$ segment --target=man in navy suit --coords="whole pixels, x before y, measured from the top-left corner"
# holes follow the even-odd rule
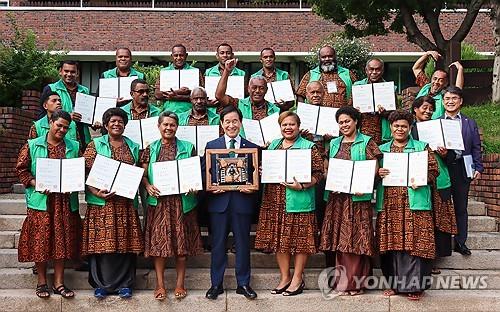
[[[213,300],[217,299],[218,295],[223,293],[223,280],[225,269],[227,265],[226,243],[229,231],[233,232],[236,250],[236,259],[235,268],[238,288],[235,293],[244,295],[247,299],[254,299],[258,296],[250,286],[250,232],[252,215],[257,207],[257,193],[245,190],[227,191],[217,190],[207,194],[207,201],[208,211],[210,215],[212,245],[211,260],[211,288],[206,292],[206,297]],[[247,148],[258,148],[258,146],[243,138],[239,135],[242,124],[242,112],[234,106],[226,106],[220,114],[224,136],[207,143],[206,149]],[[202,172],[205,173],[206,159],[202,159]],[[253,167],[248,169],[248,174],[251,179],[253,170],[259,170]],[[211,171],[212,181],[206,183],[215,183],[215,172]],[[213,157],[211,168],[215,169],[215,157]]]
[[[467,211],[468,199],[468,194],[471,181],[479,178],[484,169],[481,160],[481,143],[478,128],[475,121],[460,113],[460,111],[463,101],[462,90],[456,86],[451,86],[445,89],[443,99],[445,114],[440,118],[447,119],[456,120],[460,121],[465,150],[449,150],[446,156],[452,187],[451,187],[456,219],[457,223],[458,233],[455,237],[455,246],[454,250],[464,255],[470,255],[471,252],[465,243],[466,243],[468,228],[468,215]],[[472,158],[472,176],[468,176],[466,168],[466,158]]]

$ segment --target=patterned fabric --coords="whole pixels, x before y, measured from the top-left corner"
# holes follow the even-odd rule
[[[374,256],[373,215],[374,210],[370,201],[352,203],[352,195],[343,193],[337,193],[331,192],[327,203],[322,227],[320,245],[320,250],[327,251],[337,251],[359,255]],[[367,146],[366,153],[366,157],[368,160],[380,158],[382,154],[373,140],[370,140]],[[338,152],[335,158],[349,160],[351,159],[350,151],[352,142],[342,143]]]
[[[30,128],[28,136],[28,139],[34,139],[38,137],[35,125],[32,125]]]
[[[149,111],[148,106],[145,107],[138,110],[131,105],[130,113],[131,113],[133,121],[134,120],[136,120],[145,119],[149,117],[148,115]]]
[[[430,80],[426,75],[424,71],[421,71],[418,75],[415,82],[417,86],[421,88],[425,85],[430,82]]]
[[[276,252],[296,254],[300,253],[313,254],[317,252],[318,241],[317,232],[318,232],[315,212],[305,213],[286,213],[285,207],[286,197],[286,188],[279,184],[266,184],[264,190],[255,242],[255,248],[268,252]],[[322,177],[322,159],[317,149],[313,147],[312,152],[312,175],[318,182]],[[283,149],[281,146],[277,149]]]
[[[384,198],[384,206],[382,211],[377,215],[376,230],[378,249],[380,253],[384,253],[388,251],[404,251],[413,256],[430,259],[435,259],[435,248],[434,225],[432,211],[411,211],[409,208],[409,201],[407,187],[385,187]],[[429,157],[428,166],[428,177],[429,181],[434,181],[438,174],[437,162],[433,157]],[[392,144],[390,152],[403,152],[403,147],[396,147]],[[429,153],[432,152],[428,149]]]
[[[18,258],[19,262],[45,262],[49,260],[72,259],[79,259],[79,253],[81,226],[81,220],[78,212],[71,212],[70,205],[70,198],[68,194],[56,193],[52,193],[48,195],[47,211],[39,211],[28,208],[26,219],[24,220],[20,236],[18,251]],[[30,171],[31,160],[28,146],[26,143],[20,151],[18,160],[16,166],[16,170],[20,177],[21,182],[26,186],[34,178]],[[55,146],[48,144],[48,158],[58,159],[65,158],[65,143]]]
[[[434,183],[432,188],[433,196],[433,200],[432,204],[433,206],[433,215],[436,229],[440,230],[439,231],[451,234],[457,234],[457,227],[454,207],[450,195],[450,198],[446,200],[442,199],[438,190],[437,189]]]
[[[325,94],[323,100],[322,106],[339,108],[343,106],[350,105],[350,100],[346,100],[346,86],[338,74],[338,73],[331,72],[329,73],[322,73],[320,80],[325,90]],[[303,97],[305,100],[306,96],[306,87],[309,82],[310,78],[310,72],[307,72],[303,77],[301,81],[297,90],[296,94]],[[327,81],[335,81],[337,88],[337,93],[327,93]],[[354,73],[350,72],[350,76],[353,83],[357,80]]]
[[[361,125],[360,131],[364,134],[371,136],[375,143],[379,145],[382,143],[381,117],[379,113],[375,114],[366,113],[362,114]]]
[[[142,233],[138,214],[133,205],[134,200],[115,195],[106,201],[105,206],[88,205],[85,217],[83,223],[83,239],[81,251],[82,257],[90,254],[111,253],[139,253],[143,251],[143,246]],[[134,163],[133,156],[125,142],[118,147],[111,146],[111,158],[120,161],[133,165]],[[86,167],[88,171],[91,169],[97,153],[93,141],[88,146],[84,154]]]
[[[194,210],[184,215],[182,208],[182,204],[180,195],[171,195],[169,196],[161,196],[158,200],[158,206],[149,206],[145,234],[145,257],[152,257],[195,256],[203,251],[200,231],[197,221],[197,212]],[[157,161],[169,161],[175,159],[176,151],[176,144],[163,144],[160,149]],[[140,158],[140,164],[148,164],[150,160],[150,150],[148,146]]]
[[[188,119],[188,126],[198,126],[209,125],[208,114],[206,114],[201,118],[197,119],[190,115]],[[219,123],[219,136],[222,136],[224,133],[222,128]]]

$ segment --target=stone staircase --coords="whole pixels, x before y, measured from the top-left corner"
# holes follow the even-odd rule
[[[322,254],[311,256],[305,273],[307,290],[303,295],[288,298],[269,294],[269,290],[275,286],[279,279],[279,273],[274,256],[255,251],[251,252],[252,274],[252,286],[258,293],[257,301],[249,301],[234,292],[236,285],[234,274],[234,254],[229,253],[225,282],[226,292],[213,302],[204,297],[206,291],[210,286],[210,254],[206,253],[189,259],[186,277],[186,286],[189,291],[189,296],[180,302],[174,300],[171,289],[175,280],[175,273],[171,262],[165,274],[169,291],[167,300],[160,302],[153,299],[152,292],[155,286],[155,273],[149,260],[140,258],[137,271],[136,290],[132,299],[125,301],[113,295],[102,301],[97,301],[93,296],[93,292],[87,281],[87,272],[79,272],[72,269],[72,264],[68,263],[65,278],[66,284],[77,292],[73,300],[64,300],[59,296],[52,296],[47,300],[38,299],[35,295],[36,275],[32,275],[31,263],[18,263],[17,258],[17,248],[20,230],[25,217],[26,209],[23,194],[5,194],[0,196],[0,282],[0,311],[158,311],[162,310],[177,311],[317,311],[402,311],[500,311],[500,236],[495,219],[487,216],[484,202],[469,201],[469,236],[467,244],[472,250],[472,256],[466,257],[454,252],[451,257],[440,259],[437,264],[443,273],[434,277],[432,287],[420,302],[412,302],[401,296],[383,297],[380,289],[372,290],[361,296],[351,297],[336,297],[330,300],[324,298],[318,286],[318,277],[324,266],[324,258]],[[80,212],[83,216],[87,205],[80,196]],[[448,287],[443,287],[439,279],[450,282]],[[381,276],[380,269],[374,269],[374,276]],[[486,282],[482,285],[474,283],[480,279]],[[49,280],[53,277],[50,271]]]

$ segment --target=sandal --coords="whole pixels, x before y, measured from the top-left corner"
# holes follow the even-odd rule
[[[40,298],[41,298],[45,299],[50,297],[50,292],[49,288],[47,284],[43,284],[41,285],[37,285],[35,291],[36,295]]]
[[[54,285],[52,288],[53,293],[57,295],[61,295],[62,297],[67,299],[72,298],[75,296],[75,293],[70,289],[63,284],[59,286],[56,288]]]
[[[160,288],[155,289],[154,293],[154,297],[156,300],[160,300],[160,301],[165,299],[166,297],[166,289],[162,287]]]
[[[184,299],[187,295],[187,290],[183,288],[175,288],[174,295],[175,298],[179,300]]]
[[[414,301],[419,301],[424,295],[424,291],[420,291],[422,292],[418,292],[408,293],[407,296],[408,299]]]
[[[361,288],[360,290],[349,291],[349,295],[352,296],[354,296],[364,294],[364,292]]]
[[[436,275],[441,274],[441,271],[437,268],[432,268],[431,274]]]
[[[383,296],[388,297],[393,296],[398,294],[398,292],[396,290],[392,289],[386,289],[385,291],[384,289]]]

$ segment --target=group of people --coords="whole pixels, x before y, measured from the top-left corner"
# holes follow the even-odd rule
[[[251,286],[250,241],[251,224],[258,214],[254,249],[275,255],[281,277],[270,293],[292,296],[302,293],[305,287],[303,276],[308,257],[320,251],[325,253],[327,266],[344,266],[346,277],[330,285],[342,295],[357,295],[363,293],[365,279],[372,274],[373,258],[379,255],[383,276],[392,281],[391,288],[383,292],[385,296],[403,294],[412,300],[418,300],[429,286],[425,278],[439,271],[433,267],[434,259],[451,255],[453,235],[455,251],[467,256],[471,253],[467,246],[467,200],[469,185],[483,171],[478,130],[475,122],[459,112],[462,105],[463,69],[459,63],[453,63],[458,69],[457,86],[448,86],[448,73],[437,69],[429,80],[422,71],[428,57],[440,58],[437,52],[427,52],[415,64],[413,71],[422,89],[411,107],[388,112],[381,108],[375,113],[360,113],[352,101],[352,85],[383,82],[384,62],[376,57],[366,63],[366,78],[358,81],[352,71],[338,65],[334,48],[325,45],[318,52],[319,66],[305,74],[296,91],[298,101],[315,105],[339,108],[335,116],[340,132],[338,138],[331,135],[318,136],[301,129],[300,117],[294,112],[294,102],[270,103],[264,99],[268,82],[290,79],[290,74],[275,67],[275,52],[270,48],[263,49],[260,56],[263,68],[249,78],[246,98],[238,99],[226,94],[228,76],[246,74],[238,68],[230,44],[220,44],[217,49],[218,64],[206,70],[205,76],[221,76],[214,100],[209,100],[203,87],[160,92],[159,81],[155,87],[156,100],[163,102],[163,111],[149,101],[150,87],[142,74],[131,68],[132,55],[128,48],[116,50],[116,67],[102,74],[102,78],[138,76],[131,84],[131,101],[117,98],[117,107],[106,110],[100,123],[89,126],[81,123],[81,115],[73,109],[77,92],[89,94],[89,89],[77,83],[79,73],[77,63],[65,60],[60,67],[61,79],[45,88],[40,99],[44,112],[30,129],[28,143],[21,148],[16,167],[20,180],[26,187],[27,216],[22,227],[18,253],[20,262],[35,262],[38,273],[37,296],[47,298],[53,293],[70,299],[76,295],[64,282],[64,261],[83,258],[89,263],[89,282],[97,299],[116,293],[123,298],[131,298],[135,281],[137,254],[152,259],[156,275],[155,299],[162,300],[167,296],[164,277],[166,258],[175,258],[176,279],[174,297],[181,300],[188,294],[185,286],[186,260],[203,252],[199,221],[209,219],[211,258],[211,287],[206,294],[207,299],[215,299],[224,292],[223,280],[227,261],[227,240],[229,231],[234,232],[235,266],[238,293],[251,300],[258,296]],[[247,148],[276,150],[311,149],[311,182],[305,183],[261,184],[258,192],[244,189],[191,192],[179,195],[161,196],[152,175],[154,162],[182,159],[198,155],[192,143],[176,138],[177,128],[186,125],[220,125],[220,137],[206,144],[206,150]],[[81,221],[77,193],[66,194],[35,191],[37,158],[73,158],[83,156],[88,174],[97,155],[144,168],[144,175],[135,200],[122,197],[109,190],[86,186],[87,211]],[[351,160],[378,160],[374,192],[355,195],[325,191],[328,162],[332,158]],[[424,186],[383,186],[380,180],[391,173],[383,165],[383,153],[405,153],[428,151],[428,183]],[[465,150],[430,149],[426,143],[418,140],[417,124],[434,118],[452,119],[460,121]],[[242,124],[243,118],[259,120],[277,113],[282,137],[261,147],[245,139]],[[143,150],[123,134],[128,121],[158,116],[158,128],[161,138]],[[172,48],[172,63],[165,69],[189,69],[186,47],[179,44]],[[472,179],[467,176],[464,163],[465,155],[472,155],[474,172]],[[52,260],[54,268],[54,283],[51,290],[47,282],[47,262]],[[201,158],[203,180],[214,179],[215,174],[205,178],[206,159]],[[142,205],[144,224],[140,222],[138,209]],[[90,127],[103,135],[91,137]],[[372,221],[375,213],[376,219],[375,229]]]

